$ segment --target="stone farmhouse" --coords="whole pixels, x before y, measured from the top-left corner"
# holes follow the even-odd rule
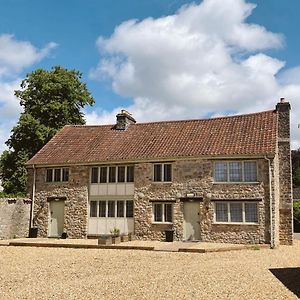
[[[59,237],[65,231],[70,238],[86,238],[109,234],[113,228],[118,228],[123,233],[132,233],[137,239],[164,240],[166,232],[174,230],[174,240],[193,240],[238,243],[270,243],[272,247],[282,244],[292,244],[293,236],[290,137],[290,104],[282,99],[273,110],[249,114],[209,119],[139,123],[126,111],[122,111],[117,116],[116,124],[99,126],[64,126],[27,164],[29,174],[28,195],[32,200],[32,225],[38,227],[38,235],[42,237]]]

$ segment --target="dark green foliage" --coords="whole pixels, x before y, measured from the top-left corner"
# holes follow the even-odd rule
[[[300,223],[300,201],[294,201],[293,204],[293,210],[294,218],[296,222]]]
[[[60,128],[68,124],[85,124],[85,120],[82,111],[85,105],[93,105],[94,101],[85,84],[81,82],[81,73],[75,70],[68,70],[56,65],[51,71],[39,69],[27,75],[26,78],[22,81],[20,90],[15,91],[15,95],[20,99],[20,103],[24,110],[21,114],[18,123],[12,130],[12,134],[6,143],[9,147],[10,151],[4,151],[0,159],[0,172],[4,193],[14,194],[26,192],[27,173],[24,164],[48,142]]]
[[[300,201],[294,201],[293,204],[293,209],[294,225],[294,232],[300,232]]]
[[[292,151],[292,168],[293,182],[293,186],[296,187],[300,187],[300,149]]]

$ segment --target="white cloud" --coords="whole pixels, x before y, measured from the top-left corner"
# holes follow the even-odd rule
[[[91,78],[101,80],[105,78],[111,80],[113,89],[116,93],[133,99],[133,103],[125,109],[131,111],[138,121],[191,118],[199,118],[211,115],[223,115],[227,113],[240,113],[257,111],[274,108],[280,96],[291,100],[293,108],[293,127],[295,122],[295,115],[300,115],[298,85],[294,86],[286,79],[292,77],[287,71],[284,84],[277,78],[286,63],[263,53],[264,49],[279,48],[284,45],[283,35],[270,32],[261,25],[247,23],[247,19],[256,5],[240,0],[205,0],[201,3],[182,7],[176,14],[155,19],[148,18],[141,21],[129,20],[116,27],[114,33],[108,38],[98,37],[97,44],[101,57],[98,67],[90,71]],[[88,116],[89,120],[107,123],[112,123],[120,107],[111,111],[101,111]],[[299,134],[293,129],[294,146],[300,146]]]
[[[37,62],[38,62],[48,55],[51,49],[57,47],[57,44],[53,42],[48,43],[44,48],[38,49],[31,44],[30,42],[26,41],[20,41],[16,39],[13,35],[7,34],[2,34],[0,37],[0,76],[5,76],[17,73]]]
[[[6,148],[5,143],[9,136],[12,128],[16,123],[21,111],[21,107],[18,100],[14,95],[14,91],[20,88],[21,78],[19,77],[21,71],[46,57],[49,54],[51,49],[55,48],[57,44],[53,42],[48,43],[44,48],[39,49],[32,45],[30,42],[17,40],[13,35],[5,34],[0,34],[0,153]]]

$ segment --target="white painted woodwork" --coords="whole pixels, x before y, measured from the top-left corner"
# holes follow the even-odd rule
[[[112,195],[110,196],[119,195],[119,196],[126,195],[133,195],[134,193],[134,183],[103,183],[99,184],[95,183],[97,184],[90,184],[90,195],[93,196],[99,196]]]
[[[200,221],[199,202],[184,202],[184,239],[187,240],[200,240]]]
[[[64,201],[53,201],[49,202],[50,213],[49,220],[49,228],[48,233],[49,231],[49,237],[59,237],[62,235],[64,228],[64,208],[65,204]]]

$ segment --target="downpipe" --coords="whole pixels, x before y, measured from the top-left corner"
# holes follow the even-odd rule
[[[271,167],[271,163],[270,159],[265,156],[264,158],[268,161],[269,185],[269,199],[270,221],[270,246],[273,250],[275,248],[274,233],[273,224],[274,224],[272,208],[273,204],[272,188],[272,184]]]

